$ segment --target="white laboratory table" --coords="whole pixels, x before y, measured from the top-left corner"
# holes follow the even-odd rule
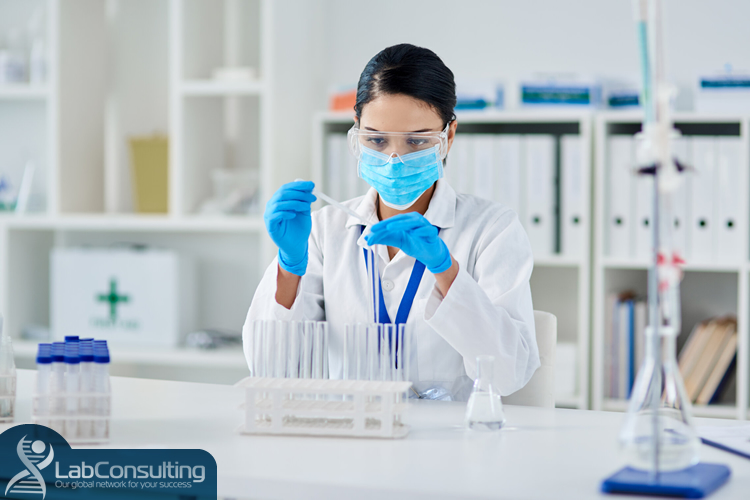
[[[212,453],[218,465],[218,498],[260,499],[395,499],[546,498],[605,498],[598,490],[601,480],[621,467],[616,438],[623,415],[618,413],[506,406],[507,427],[496,433],[475,433],[462,429],[464,404],[445,402],[417,402],[410,409],[411,433],[403,440],[238,435],[236,430],[241,420],[242,391],[232,386],[112,377],[113,400],[110,448],[200,448]],[[750,461],[704,445],[701,451],[703,460],[728,464],[732,470],[730,482],[710,498],[715,499],[750,499]],[[19,369],[16,422],[29,422],[34,371]],[[698,419],[701,425],[740,425],[737,421]]]

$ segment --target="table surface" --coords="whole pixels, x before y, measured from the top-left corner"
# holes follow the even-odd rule
[[[496,433],[468,432],[462,425],[465,403],[419,401],[411,405],[409,417],[412,432],[402,440],[240,435],[237,431],[243,414],[239,407],[243,397],[242,390],[233,386],[112,377],[111,448],[196,448],[208,450],[218,462],[218,497],[247,498],[363,499],[387,497],[391,499],[498,498],[604,498],[599,491],[601,480],[623,466],[616,441],[623,413],[506,406],[507,427]],[[733,472],[729,482],[710,498],[717,499],[750,499],[750,460],[702,445],[701,460],[728,464]],[[29,423],[35,371],[18,370],[16,423]],[[698,425],[743,425],[736,420],[696,419]]]

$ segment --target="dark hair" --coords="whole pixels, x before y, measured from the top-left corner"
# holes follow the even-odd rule
[[[402,94],[423,101],[436,111],[446,125],[455,118],[454,111],[456,103],[456,90],[453,73],[432,50],[408,44],[399,44],[384,49],[373,57],[367,64],[362,72],[358,83],[355,110],[356,116],[360,119],[363,106],[380,95],[389,95]]]

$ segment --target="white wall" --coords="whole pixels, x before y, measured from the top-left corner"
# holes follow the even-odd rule
[[[397,43],[408,42],[434,49],[459,79],[499,79],[511,81],[534,72],[574,72],[580,74],[639,78],[639,66],[631,0],[284,0],[276,1],[275,41],[276,114],[275,186],[299,176],[309,176],[311,123],[312,112],[327,108],[327,90],[338,84],[355,84],[366,62],[382,48]],[[668,76],[682,89],[677,106],[684,110],[692,108],[692,87],[698,74],[718,69],[728,62],[739,68],[750,70],[750,30],[747,25],[750,14],[750,0],[664,0]],[[290,124],[293,120],[294,147],[289,144]]]

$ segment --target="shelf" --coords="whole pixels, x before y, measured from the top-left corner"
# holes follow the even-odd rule
[[[237,95],[261,95],[265,90],[265,85],[263,81],[238,82],[217,81],[209,80],[190,80],[182,82],[180,86],[180,92],[185,96],[214,96]]]
[[[683,266],[684,271],[705,272],[740,272],[742,269],[742,264],[734,264],[736,265],[714,263],[694,264],[688,263]],[[605,268],[614,269],[623,269],[646,270],[652,265],[648,262],[640,261],[621,260],[605,258],[601,263]]]
[[[707,406],[693,406],[693,417],[718,418],[736,418],[737,414],[737,410],[736,406],[720,405],[713,405]],[[623,412],[627,410],[628,401],[626,400],[604,399],[602,409],[606,411],[618,411]]]
[[[247,366],[243,352],[241,348],[234,349],[202,350],[184,347],[174,348],[149,347],[144,348],[111,346],[112,364],[129,364],[152,365],[175,367],[192,367],[229,369],[246,368]],[[13,340],[14,353],[17,359],[33,359],[36,355],[38,342],[25,340]]]
[[[43,99],[47,98],[49,94],[49,88],[45,85],[37,85],[19,84],[17,85],[0,85],[0,100],[18,100],[39,99]]]
[[[534,259],[534,267],[575,267],[584,266],[585,264],[582,259],[578,259],[565,257],[559,257],[552,256],[548,257],[542,257]]]
[[[263,230],[265,226],[261,217],[256,215],[248,216],[235,216],[217,217],[209,216],[173,217],[161,215],[128,215],[98,214],[96,215],[21,216],[6,216],[0,217],[0,224],[5,223],[11,229],[96,231],[109,232],[127,231],[192,232],[258,232]]]
[[[580,396],[576,395],[566,395],[555,397],[555,407],[571,408],[580,409],[581,407]]]

